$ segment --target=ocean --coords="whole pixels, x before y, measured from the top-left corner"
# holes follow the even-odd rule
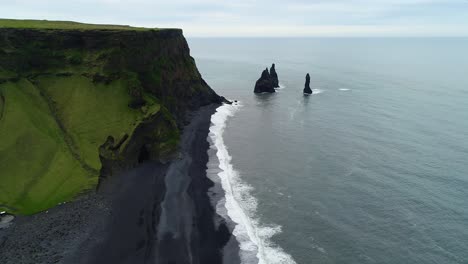
[[[240,243],[242,262],[248,264],[311,263],[386,263],[391,264],[414,263],[468,263],[468,38],[374,38],[217,39],[199,38],[187,40],[200,72],[213,89],[226,98],[239,101],[237,105],[221,107],[213,117],[209,137],[212,147],[210,162],[218,164],[216,174],[226,194],[217,211],[236,222],[234,234]],[[256,95],[252,92],[262,70],[275,64],[281,86],[277,93]],[[302,92],[306,73],[310,73],[313,95],[305,97]]]

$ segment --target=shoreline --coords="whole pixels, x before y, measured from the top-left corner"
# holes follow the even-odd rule
[[[0,258],[3,263],[183,263],[223,263],[223,255],[227,253],[231,256],[229,263],[240,263],[239,246],[230,229],[222,217],[217,214],[214,206],[217,202],[210,199],[209,190],[215,185],[207,176],[208,153],[209,149],[208,136],[212,116],[220,105],[211,104],[189,114],[190,123],[184,127],[181,139],[179,157],[167,164],[148,162],[111,178],[97,193],[89,193],[79,197],[74,201],[57,206],[45,212],[30,216],[17,217],[11,227],[0,231]]]
[[[263,264],[270,263],[292,264],[296,263],[292,257],[280,247],[272,241],[272,237],[281,233],[281,226],[272,224],[266,225],[262,223],[256,214],[258,201],[251,193],[252,188],[241,176],[232,162],[232,157],[229,152],[229,149],[225,142],[224,135],[225,130],[228,126],[227,121],[243,106],[237,102],[231,105],[224,105],[218,108],[212,118],[212,125],[210,128],[210,138],[211,148],[209,168],[212,168],[208,175],[222,191],[222,201],[216,206],[218,214],[224,217],[232,229],[231,233],[236,237],[236,241],[240,248],[238,253],[242,263],[259,263]]]

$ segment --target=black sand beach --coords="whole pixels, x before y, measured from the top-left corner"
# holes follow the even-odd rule
[[[135,168],[112,178],[105,182],[97,193],[90,193],[82,196],[75,201],[58,206],[46,212],[27,217],[19,217],[9,229],[0,230],[0,259],[2,263],[172,263],[223,263],[222,253],[231,256],[228,263],[240,263],[237,244],[229,229],[220,216],[217,215],[207,192],[214,185],[206,176],[207,152],[209,145],[207,141],[211,116],[219,105],[208,105],[191,114],[190,122],[184,129],[181,141],[179,157],[167,164],[147,162]],[[229,248],[224,247],[230,239]]]

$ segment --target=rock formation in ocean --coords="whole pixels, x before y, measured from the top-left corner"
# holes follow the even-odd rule
[[[269,72],[267,67],[262,73],[261,77],[258,79],[255,85],[254,93],[265,93],[263,92],[274,93],[275,91],[274,86]]]
[[[277,73],[275,69],[275,64],[272,64],[271,68],[270,69],[270,77],[274,88],[278,88],[280,87],[279,85],[279,81]]]
[[[309,73],[307,73],[306,78],[305,86],[303,92],[304,94],[308,94],[308,95],[313,93],[313,92],[310,87],[310,77]]]

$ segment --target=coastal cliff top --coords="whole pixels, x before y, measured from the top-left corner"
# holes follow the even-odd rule
[[[90,24],[68,21],[61,21],[39,20],[27,20],[5,19],[0,19],[0,29],[27,29],[50,30],[77,30],[81,31],[90,30],[98,30],[121,31],[151,31],[172,30],[176,30],[174,29],[149,28],[139,27],[134,27],[126,25],[118,25],[96,24]]]

